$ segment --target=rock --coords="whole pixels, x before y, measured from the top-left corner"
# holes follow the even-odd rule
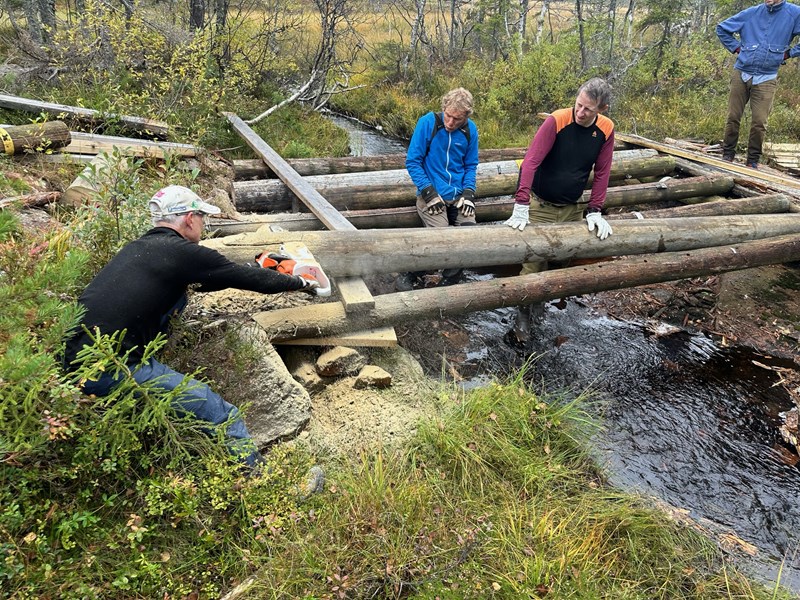
[[[290,346],[287,346],[282,352],[284,362],[291,375],[309,392],[321,390],[324,386],[325,382],[317,373],[312,356],[308,350]]]
[[[218,188],[214,188],[205,200],[220,208],[223,213],[219,216],[224,216],[230,218],[236,218],[238,213],[233,202],[228,194],[225,190]]]
[[[380,388],[386,388],[390,386],[392,382],[392,375],[380,367],[373,365],[366,365],[361,370],[358,375],[354,384],[354,387],[359,389],[371,387]]]
[[[276,441],[293,437],[305,427],[311,416],[311,402],[308,393],[290,374],[283,361],[269,341],[265,332],[255,324],[248,324],[240,330],[239,335],[242,339],[252,344],[260,356],[253,370],[250,386],[252,393],[252,400],[246,411],[245,421],[249,431],[257,446],[262,448]]]
[[[354,374],[359,372],[366,363],[365,359],[359,352],[352,348],[337,346],[325,352],[317,359],[316,368],[318,374],[325,377],[331,377]]]

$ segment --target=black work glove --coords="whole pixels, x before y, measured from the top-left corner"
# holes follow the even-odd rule
[[[462,213],[466,217],[472,217],[475,213],[474,194],[474,190],[469,189],[465,189],[458,198],[455,205]]]
[[[303,287],[301,287],[298,291],[306,292],[311,295],[317,295],[317,291],[320,286],[320,282],[315,279],[294,275],[293,277],[301,282]]]
[[[422,189],[421,196],[426,205],[426,212],[431,215],[439,215],[445,208],[445,204],[432,185]]]

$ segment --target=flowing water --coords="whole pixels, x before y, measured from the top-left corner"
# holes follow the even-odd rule
[[[721,347],[703,335],[655,324],[620,321],[603,317],[575,300],[548,303],[543,321],[536,327],[532,345],[523,351],[507,344],[504,337],[513,322],[513,308],[468,314],[458,321],[469,333],[460,372],[466,376],[465,387],[474,387],[514,372],[528,362],[526,379],[543,391],[578,394],[591,389],[593,401],[588,406],[603,418],[604,429],[592,442],[614,485],[628,491],[652,496],[684,511],[715,534],[730,534],[758,548],[758,556],[744,564],[753,575],[767,582],[777,581],[800,594],[800,468],[786,462],[786,451],[778,437],[779,413],[792,407],[790,397],[777,383],[777,374],[767,367],[795,368],[793,364],[737,347]],[[334,122],[348,130],[361,155],[403,152],[406,146],[343,118]],[[473,280],[492,276],[469,274]]]

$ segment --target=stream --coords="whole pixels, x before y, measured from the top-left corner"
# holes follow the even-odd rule
[[[505,335],[513,322],[514,308],[472,313],[458,319],[458,324],[468,332],[463,362],[458,364],[466,388],[477,387],[495,378],[502,379],[527,364],[525,378],[536,390],[573,397],[589,390],[588,410],[603,418],[604,429],[591,443],[612,484],[631,493],[652,496],[677,509],[688,511],[689,516],[715,535],[733,536],[759,549],[755,557],[742,556],[741,566],[748,574],[770,585],[776,582],[800,594],[800,467],[787,463],[778,432],[779,413],[792,407],[788,393],[776,384],[777,374],[767,367],[794,368],[792,362],[764,356],[744,347],[721,347],[704,335],[651,323],[614,320],[596,313],[577,298],[548,303],[543,321],[535,328],[532,344],[523,351],[506,343]],[[342,117],[333,117],[333,122],[348,131],[352,146],[360,156],[404,152],[405,144]],[[469,281],[493,277],[467,272]]]

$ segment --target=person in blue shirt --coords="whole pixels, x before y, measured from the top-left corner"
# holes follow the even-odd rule
[[[795,36],[800,35],[800,7],[783,0],[764,0],[763,4],[747,8],[717,25],[716,32],[724,47],[737,56],[731,78],[728,113],[723,140],[723,159],[732,162],[738,140],[740,123],[745,106],[749,101],[752,117],[746,159],[747,166],[757,168],[761,157],[768,119],[777,87],[778,68],[789,58],[796,57],[800,52],[798,45],[790,45]]]
[[[471,93],[463,88],[455,88],[441,98],[441,113],[428,112],[418,120],[407,151],[406,166],[409,175],[417,188],[416,209],[425,227],[441,227],[475,225],[475,195],[478,160],[478,132],[475,123],[469,118],[473,111],[473,98]],[[406,291],[413,287],[415,273],[400,274],[396,281],[397,290]],[[460,276],[463,269],[444,269],[443,274],[443,283],[455,283]]]

